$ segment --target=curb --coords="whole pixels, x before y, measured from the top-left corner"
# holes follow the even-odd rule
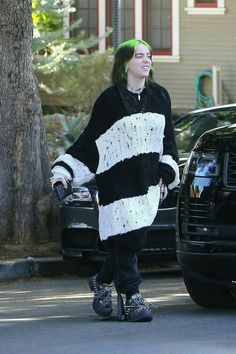
[[[19,279],[26,278],[37,277],[56,276],[68,274],[76,274],[77,264],[75,261],[64,261],[62,257],[50,257],[34,258],[30,257],[25,259],[17,259],[9,261],[0,261],[0,281],[5,280]]]
[[[20,278],[27,278],[31,277],[33,265],[33,263],[31,260],[17,259],[19,260],[9,261],[1,261],[0,264],[0,280],[4,280]]]
[[[62,256],[56,257],[46,257],[36,258],[30,257],[22,259],[18,259],[7,261],[0,261],[0,281],[8,280],[21,279],[25,279],[35,277],[48,277],[52,276],[75,275],[79,275],[79,267],[78,260],[63,260]],[[156,273],[160,274],[165,273],[180,273],[180,267],[176,264],[171,263],[165,266],[157,266],[150,268],[147,266],[141,266],[140,269],[141,274],[145,275]]]

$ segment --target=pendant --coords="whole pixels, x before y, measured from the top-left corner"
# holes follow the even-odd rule
[[[140,94],[138,94],[138,99],[140,102]]]

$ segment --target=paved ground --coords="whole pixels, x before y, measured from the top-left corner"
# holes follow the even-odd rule
[[[9,354],[82,354],[86,353],[93,354],[210,354],[228,354],[235,353],[236,342],[235,335],[235,311],[210,311],[199,307],[193,303],[187,293],[180,275],[154,273],[150,275],[144,275],[144,280],[142,284],[142,293],[153,305],[154,320],[150,323],[118,323],[113,319],[106,321],[99,319],[91,308],[92,295],[88,289],[86,279],[75,277],[67,277],[52,279],[36,279],[4,282],[0,283],[0,353]]]

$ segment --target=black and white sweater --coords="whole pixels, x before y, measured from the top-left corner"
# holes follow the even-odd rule
[[[98,190],[99,204],[99,225],[100,239],[104,240],[111,236],[119,235],[151,225],[157,213],[160,195],[160,189],[158,184],[161,177],[170,190],[179,184],[179,175],[177,163],[178,157],[174,136],[173,126],[171,116],[171,107],[169,95],[165,89],[156,83],[151,83],[143,91],[139,102],[137,95],[130,92],[124,87],[113,86],[105,90],[99,97],[95,103],[89,124],[76,142],[68,149],[64,155],[60,155],[54,163],[52,170],[54,177],[63,177],[78,185],[82,185],[90,180],[95,176]]]

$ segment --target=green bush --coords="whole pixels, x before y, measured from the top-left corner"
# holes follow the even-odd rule
[[[44,116],[48,136],[50,159],[55,159],[58,155],[66,150],[81,133],[88,122],[94,102],[98,96],[106,87],[110,85],[110,74],[112,65],[111,60],[112,48],[102,53],[95,51],[90,52],[98,43],[101,38],[92,37],[86,38],[81,30],[76,37],[66,37],[66,33],[80,27],[81,21],[80,19],[65,29],[63,23],[63,16],[75,10],[73,7],[74,0],[60,1],[50,0],[46,1],[42,0],[33,0],[32,5],[32,15],[34,27],[34,36],[32,46],[32,54],[35,74],[37,74],[42,102],[46,99],[47,105],[58,106],[58,110],[64,114],[53,114]],[[112,30],[108,28],[104,36],[108,36]],[[67,107],[66,112],[61,109]]]
[[[92,55],[87,56],[86,60],[83,60],[78,67],[77,79],[74,75],[71,81],[68,82],[68,88],[71,93],[75,88],[75,104],[77,103],[79,108],[83,111],[88,113],[91,112],[92,107],[95,100],[99,95],[102,91],[110,85],[111,72],[112,66],[112,61],[111,56],[112,52],[109,48],[105,53],[101,53],[97,52]]]
[[[44,120],[46,127],[47,134],[49,147],[49,155],[51,161],[55,160],[59,154],[63,154],[68,147],[72,145],[72,144],[81,134],[88,122],[89,116],[83,113],[77,115],[61,114],[56,113],[51,115],[44,115]]]
[[[59,94],[63,97],[67,97],[70,103],[70,106],[76,111],[90,114],[93,105],[96,99],[103,90],[110,85],[110,75],[112,63],[111,62],[111,50],[108,50],[103,53],[96,52],[92,54],[85,56],[81,61],[69,66],[64,66],[61,68],[60,75],[55,75],[48,86],[52,94]]]
[[[93,105],[96,99],[103,90],[110,85],[110,75],[112,63],[111,60],[111,50],[108,50],[104,53],[96,53],[86,56],[81,62],[77,62],[74,66],[65,67],[60,75],[52,75],[47,87],[47,89],[52,95],[59,94],[64,101],[69,100],[70,109],[62,114],[58,114],[46,115],[44,116],[48,137],[50,160],[54,160],[59,154],[64,153],[67,148],[72,144],[74,140],[78,138],[88,123]]]

